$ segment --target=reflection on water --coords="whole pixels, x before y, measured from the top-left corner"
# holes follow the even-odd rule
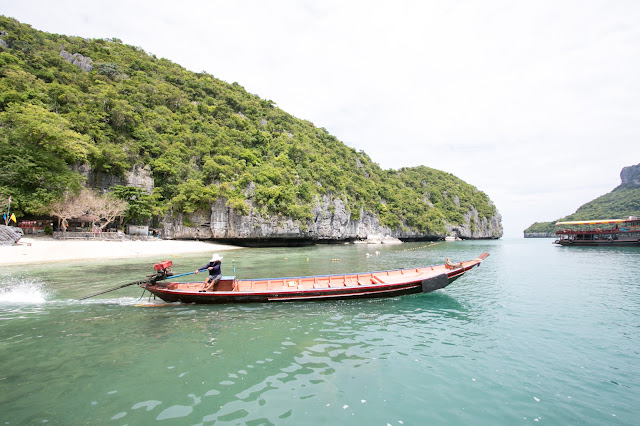
[[[485,263],[441,292],[384,299],[306,303],[207,306],[166,304],[140,297],[140,288],[127,288],[79,303],[75,298],[144,276],[156,259],[35,267],[26,272],[9,268],[0,279],[0,393],[1,419],[12,424],[54,423],[175,424],[309,424],[384,424],[464,423],[475,424],[512,424],[518,421],[540,421],[632,424],[637,417],[636,403],[640,393],[637,341],[640,280],[636,268],[639,251],[602,252],[556,248],[544,241],[496,241],[379,247],[325,246],[296,249],[250,249],[225,255],[225,275],[234,259],[239,277],[297,275],[390,269],[439,263],[445,258],[472,259],[485,250],[492,253]],[[184,256],[175,261],[177,273],[201,266],[202,256]]]
[[[450,331],[436,325],[430,334],[422,325],[431,320],[437,325],[443,317],[458,316],[455,310],[459,305],[444,304],[434,312],[427,308],[411,304],[403,306],[399,312],[380,314],[403,301],[399,298],[382,301],[342,302],[327,302],[318,311],[318,304],[286,304],[282,306],[263,305],[246,307],[186,307],[171,311],[185,317],[172,320],[172,327],[158,330],[152,337],[161,340],[173,339],[174,345],[186,344],[196,328],[202,351],[193,354],[193,363],[180,357],[169,363],[157,361],[149,353],[148,366],[161,375],[164,381],[176,380],[175,386],[183,387],[182,396],[175,395],[171,398],[146,399],[137,405],[149,401],[162,401],[147,409],[158,420],[183,417],[200,418],[205,422],[221,421],[264,422],[276,424],[284,419],[304,421],[304,410],[291,408],[291,404],[314,407],[321,418],[334,410],[363,410],[372,397],[368,392],[361,392],[359,399],[342,394],[341,388],[360,387],[353,379],[360,375],[384,380],[386,362],[418,362],[410,358],[423,347],[438,339],[437,335]],[[153,311],[152,323],[168,320],[163,311]],[[392,341],[388,335],[390,331],[397,335]],[[414,349],[406,349],[409,343]],[[334,415],[327,415],[327,421]],[[405,347],[406,352],[397,348]]]

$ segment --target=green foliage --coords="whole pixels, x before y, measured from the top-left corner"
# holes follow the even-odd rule
[[[79,189],[83,180],[81,175],[71,170],[69,166],[84,161],[90,148],[88,138],[71,130],[71,125],[67,120],[38,106],[27,104],[13,104],[0,114],[0,171],[0,192],[12,195],[17,203],[12,207],[20,214],[25,212],[42,213],[52,201],[68,190],[74,191]]]
[[[177,186],[177,194],[171,200],[172,204],[185,213],[192,213],[198,210],[206,209],[210,203],[216,200],[218,195],[219,189],[215,186],[210,186],[206,187],[199,179],[190,179]]]
[[[555,225],[556,221],[552,222],[536,222],[528,227],[524,232],[527,233],[547,233],[554,234],[556,231]]]
[[[640,187],[618,187],[613,191],[587,203],[582,206],[573,214],[566,217],[562,220],[585,220],[608,219],[624,218],[630,216],[640,216]]]
[[[123,78],[123,74],[118,64],[112,63],[102,63],[97,66],[97,73],[101,75],[105,75],[112,80],[119,80]]]
[[[125,218],[125,222],[132,222],[137,224],[146,222],[153,217],[154,196],[137,187],[117,185],[110,188],[110,192],[117,198],[124,201],[127,201],[128,206]]]
[[[227,199],[227,206],[235,210],[238,214],[242,215],[246,215],[250,213],[249,207],[243,198],[238,196],[232,196]]]
[[[249,93],[237,83],[228,84],[206,73],[193,73],[165,59],[159,59],[118,40],[90,39],[47,34],[8,18],[0,17],[0,29],[8,33],[3,38],[10,47],[0,51],[0,151],[3,175],[0,179],[0,191],[20,193],[22,212],[33,213],[66,190],[79,188],[82,177],[71,169],[85,162],[95,171],[122,176],[135,165],[150,166],[156,186],[153,195],[143,194],[130,187],[117,187],[112,190],[118,197],[129,202],[128,220],[143,221],[154,215],[168,213],[189,213],[207,209],[218,197],[225,197],[228,206],[241,214],[249,214],[253,208],[260,214],[288,216],[300,220],[303,226],[311,219],[313,206],[323,196],[344,201],[354,220],[360,219],[362,212],[377,215],[383,224],[394,228],[405,227],[442,234],[446,223],[460,224],[473,208],[483,217],[495,215],[495,208],[486,195],[452,175],[425,167],[383,170],[366,155],[345,145],[325,130],[290,115],[275,106],[273,102]],[[86,72],[60,58],[60,50],[89,57],[95,65],[94,71]]]
[[[552,222],[537,222],[533,224],[524,231],[526,233],[549,233],[554,234],[558,229],[554,224],[559,221],[603,220],[610,219],[622,219],[631,216],[640,216],[640,187],[629,187],[619,186],[611,192],[601,196],[579,207],[576,212]]]

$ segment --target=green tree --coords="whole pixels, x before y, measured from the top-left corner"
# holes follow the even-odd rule
[[[171,201],[173,205],[183,212],[188,213],[192,213],[198,210],[206,209],[209,205],[209,204],[217,199],[219,192],[218,188],[214,186],[205,186],[200,180],[194,179],[190,179],[177,186],[177,195],[174,196]]]
[[[128,203],[125,219],[126,222],[132,222],[136,224],[140,224],[146,222],[152,218],[155,201],[154,196],[148,193],[141,188],[129,186],[115,185],[110,190],[115,197]]]
[[[14,208],[22,213],[42,213],[53,199],[59,197],[68,190],[78,190],[83,180],[82,176],[71,169],[72,165],[83,163],[90,148],[88,138],[71,130],[70,124],[66,119],[39,106],[12,104],[0,115],[0,188],[2,192],[16,194],[16,199],[20,200]]]

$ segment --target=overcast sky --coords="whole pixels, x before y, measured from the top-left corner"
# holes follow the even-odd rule
[[[318,0],[134,1],[0,0],[0,12],[42,31],[93,38],[114,37],[197,72],[205,71],[227,82],[238,82],[250,92],[273,101],[288,113],[323,127],[346,144],[366,153],[384,168],[424,165],[452,173],[487,193],[501,211],[506,237],[518,236],[532,222],[553,220],[573,212],[581,205],[618,186],[621,167],[640,163],[640,1],[539,0],[433,1]]]

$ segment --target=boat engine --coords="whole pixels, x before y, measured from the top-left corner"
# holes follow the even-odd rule
[[[153,279],[152,278],[153,282],[163,280],[167,277],[173,275],[171,268],[172,268],[172,260],[166,260],[161,262],[154,265],[154,270],[155,268],[156,273]]]

